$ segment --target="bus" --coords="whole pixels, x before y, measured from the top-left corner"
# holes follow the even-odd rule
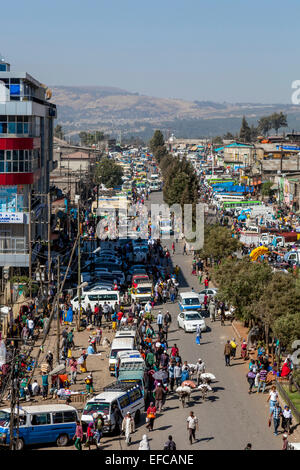
[[[242,201],[245,201],[244,196],[240,195],[234,195],[228,194],[224,193],[226,194],[216,194],[214,195],[214,199],[221,202]]]
[[[249,200],[245,200],[243,201],[224,201],[222,204],[222,206],[224,210],[231,209],[241,208],[245,208],[263,205],[261,201]]]

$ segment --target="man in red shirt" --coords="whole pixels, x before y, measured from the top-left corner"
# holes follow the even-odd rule
[[[117,314],[118,325],[120,325],[121,320],[123,316],[123,312],[120,310]]]

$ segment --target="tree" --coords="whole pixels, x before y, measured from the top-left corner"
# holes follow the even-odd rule
[[[221,136],[216,136],[212,139],[212,143],[216,145],[221,145],[223,144],[223,140]]]
[[[272,326],[279,317],[291,314],[293,316],[296,312],[300,313],[300,293],[296,291],[296,286],[295,279],[290,275],[278,272],[273,274],[271,279],[265,286],[264,291],[258,301],[252,306],[252,314],[261,321],[264,327],[265,339],[268,351],[270,329],[273,329]]]
[[[108,158],[103,158],[100,162],[96,167],[95,172],[95,176],[96,184],[103,184],[108,188],[112,188],[118,186],[122,183],[123,169],[118,165]]]
[[[90,132],[83,131],[79,133],[79,136],[81,141],[81,145],[90,146],[95,145],[105,139],[105,134],[101,131],[96,131],[92,133]]]
[[[243,116],[242,122],[239,135],[240,140],[241,140],[244,142],[250,142],[251,140],[251,130],[247,121],[246,120],[245,116]]]
[[[205,226],[204,241],[204,245],[201,254],[203,257],[218,260],[218,261],[231,255],[237,251],[240,247],[240,242],[235,238],[233,238],[231,233],[226,227],[222,227],[218,225],[211,226]]]
[[[287,119],[287,115],[286,115],[281,112],[279,113],[273,113],[270,117],[271,124],[276,133],[276,135],[278,134],[278,130],[282,127],[286,127],[288,126]]]
[[[271,196],[272,192],[272,189],[271,189],[274,183],[270,181],[267,181],[263,183],[261,187],[261,194],[264,196]]]
[[[268,133],[272,128],[272,123],[269,116],[265,116],[261,118],[260,119],[258,122],[258,128],[257,126],[258,131],[264,135],[268,135]]]
[[[149,144],[151,152],[155,154],[156,149],[159,147],[163,147],[164,145],[165,144],[163,135],[161,131],[160,130],[156,130]]]
[[[236,259],[230,260],[224,260],[216,270],[214,277],[219,288],[218,297],[229,305],[233,305],[236,309],[235,315],[248,323],[254,319],[253,310],[253,306],[260,298],[264,291],[267,284],[272,278],[272,271],[270,267],[267,263],[258,263],[252,262],[248,257],[241,260]]]
[[[64,138],[64,134],[63,129],[61,125],[57,124],[54,130],[54,135],[55,137],[60,139],[63,140]]]
[[[234,140],[235,138],[235,137],[232,133],[228,132],[227,133],[223,135],[223,139],[226,140]]]

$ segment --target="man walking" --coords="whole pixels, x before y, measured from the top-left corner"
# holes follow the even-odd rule
[[[230,366],[230,362],[231,348],[230,341],[228,340],[224,348],[225,364],[225,366]]]
[[[163,321],[163,317],[161,312],[160,310],[157,316],[157,322],[159,333],[162,329]]]
[[[189,434],[188,438],[189,437],[190,444],[192,444],[193,438],[195,442],[196,440],[195,433],[198,428],[198,420],[196,416],[194,414],[192,410],[190,413],[190,415],[187,419],[187,429]]]
[[[273,415],[274,433],[274,435],[278,436],[278,429],[280,422],[280,418],[282,414],[282,410],[280,406],[279,402],[276,402],[275,408],[272,410],[271,415],[271,419]]]

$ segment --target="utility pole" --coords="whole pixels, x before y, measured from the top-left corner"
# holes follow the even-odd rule
[[[57,273],[57,291],[58,295],[57,300],[57,359],[57,364],[59,364],[60,354],[60,306],[59,302],[60,282],[60,256],[58,256]]]
[[[9,449],[11,450],[15,450],[15,440],[14,436],[15,418],[16,395],[17,390],[16,389],[15,383],[16,367],[16,354],[17,352],[15,348],[13,350],[13,355],[11,363],[12,364],[11,371],[11,388],[10,409],[10,440]]]
[[[49,290],[51,279],[51,200],[50,193],[49,191],[47,195],[48,209],[48,287],[47,298],[49,294]]]
[[[31,300],[32,298],[32,242],[31,237],[32,239],[31,222],[31,185],[30,187],[28,197],[28,202],[29,218],[28,233],[29,253],[29,296]]]
[[[80,198],[78,198],[78,211],[77,215],[78,231],[78,299],[79,307],[77,317],[77,331],[80,331],[80,327],[81,307],[81,287],[80,289],[81,281],[81,243],[80,222]]]

